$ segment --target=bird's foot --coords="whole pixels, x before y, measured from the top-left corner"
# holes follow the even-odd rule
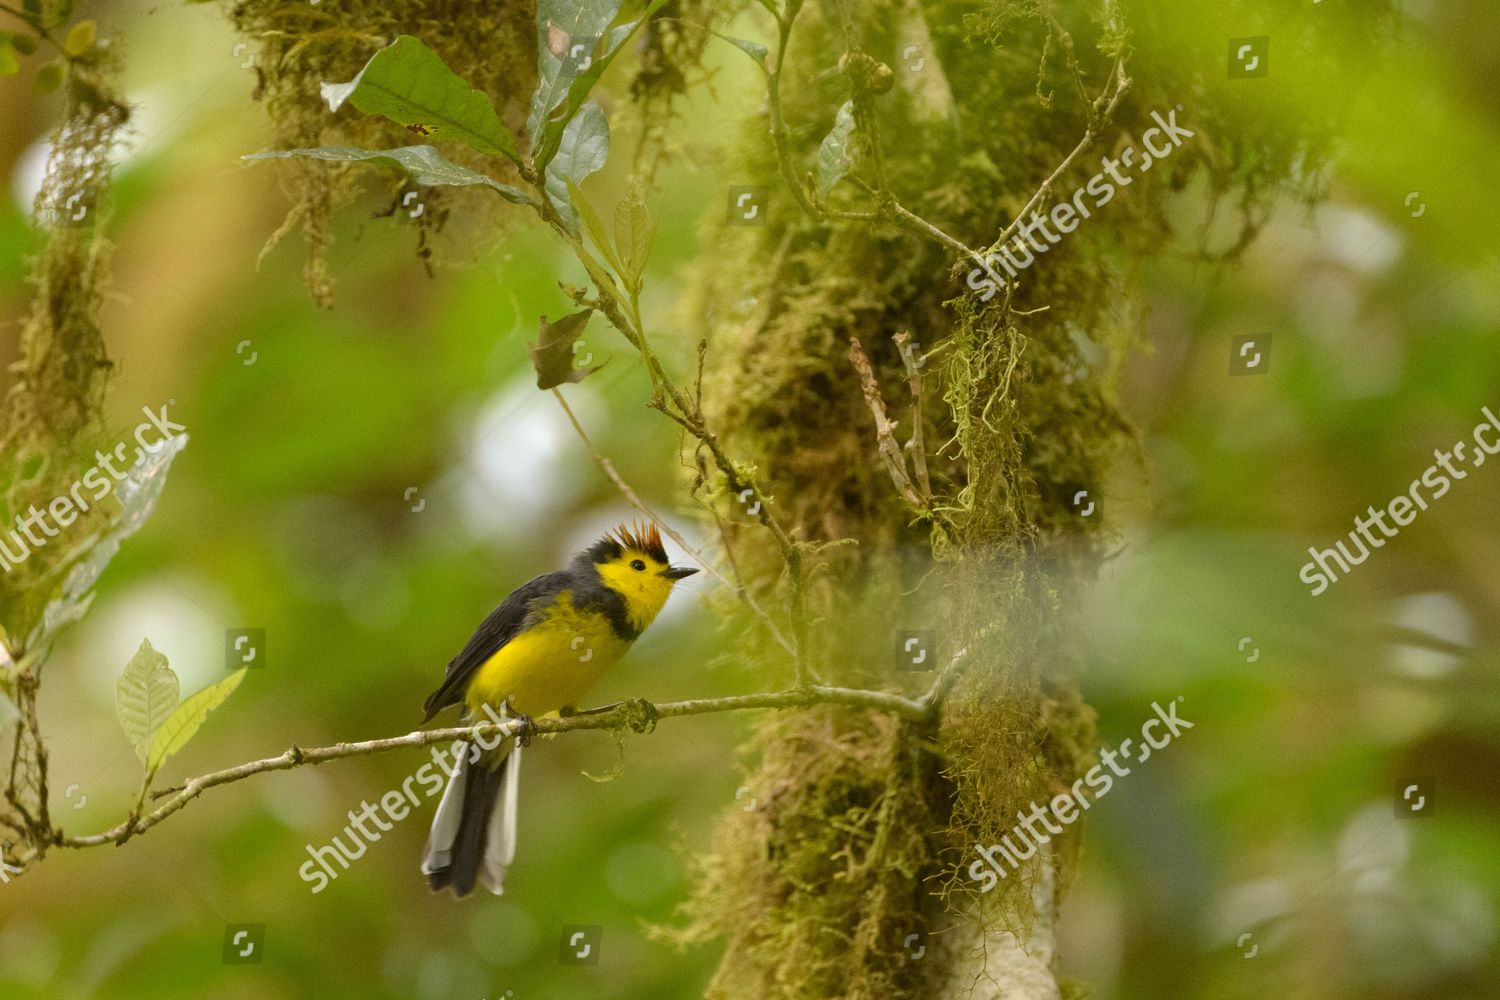
[[[519,747],[528,747],[537,733],[537,726],[532,716],[524,714],[516,714],[511,718],[517,725],[515,732],[515,738]]]

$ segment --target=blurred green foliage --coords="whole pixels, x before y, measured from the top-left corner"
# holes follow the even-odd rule
[[[1238,265],[1211,264],[1182,251],[1141,265],[1152,310],[1123,389],[1143,442],[1102,494],[1123,546],[1099,582],[1071,595],[1104,745],[1132,735],[1155,702],[1179,696],[1196,728],[1089,811],[1082,864],[1063,910],[1062,970],[1104,997],[1476,998],[1495,995],[1500,733],[1496,622],[1500,620],[1500,474],[1481,467],[1329,593],[1312,599],[1296,576],[1308,545],[1330,546],[1370,504],[1382,505],[1500,401],[1493,169],[1500,160],[1500,106],[1494,98],[1496,12],[1461,0],[1421,4],[1357,81],[1319,78],[1298,61],[1298,18],[1358,16],[1359,5],[1159,5],[1180,58],[1220,63],[1229,36],[1271,35],[1272,74],[1242,81],[1248,113],[1334,121],[1337,140],[1327,204],[1309,211],[1289,192]],[[168,655],[188,691],[221,677],[224,629],[265,627],[269,659],[162,774],[175,780],[287,748],[408,732],[447,660],[503,595],[629,513],[533,378],[526,348],[541,320],[569,309],[557,281],[582,281],[545,234],[451,215],[427,276],[413,222],[372,195],[341,215],[330,264],[339,285],[331,312],[308,302],[294,239],[254,265],[285,207],[270,173],[237,160],[267,142],[230,34],[210,9],[96,4],[101,34],[128,44],[129,92],[142,114],[115,203],[117,294],[104,317],[118,367],[108,408],[118,437],[143,405],[172,404],[191,436],[155,517],[110,567],[99,603],[50,663],[43,706],[52,752],[54,814],[71,834],[106,828],[129,809],[140,766],[113,721],[114,679],[145,637]],[[426,759],[419,753],[389,754],[269,775],[213,791],[121,850],[56,851],[24,878],[0,887],[0,995],[7,998],[580,997],[699,996],[717,957],[708,948],[680,954],[646,935],[684,895],[684,860],[740,785],[733,755],[748,720],[724,716],[670,721],[645,738],[582,734],[539,743],[524,774],[520,853],[504,898],[430,896],[416,868],[429,811],[409,817],[317,896],[296,875],[307,854]],[[722,177],[710,151],[753,93],[755,67],[721,48],[716,86],[686,104],[682,146],[651,205],[660,225],[646,282],[655,328],[672,329],[676,270],[715,251],[697,224],[722,210]],[[649,383],[623,342],[597,321],[584,337],[606,367],[568,393],[597,443],[648,501],[693,533],[693,511],[675,509],[678,433],[642,405]],[[597,692],[598,701],[735,693],[763,686],[752,664],[726,666],[712,617],[690,591]],[[0,165],[21,191],[55,107],[29,88],[0,81]],[[0,316],[22,315],[33,237],[18,197],[0,201]],[[559,934],[570,923],[605,927],[599,967],[559,965]],[[266,923],[264,962],[227,966],[220,959],[227,924]],[[1228,377],[1230,337],[1271,334],[1269,373]],[[1435,775],[1432,815],[1398,821],[1398,787]],[[627,155],[587,185],[609,205],[625,191]],[[682,371],[694,347],[687,337],[659,346]],[[1208,242],[1232,243],[1234,222],[1221,210]],[[1468,650],[1422,649],[1403,626]],[[1201,219],[1205,199],[1188,194],[1178,208]]]

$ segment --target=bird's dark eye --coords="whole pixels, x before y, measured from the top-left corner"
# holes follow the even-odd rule
[[[646,568],[645,564],[642,560],[636,559],[630,563],[631,568],[637,571],[644,571]]]

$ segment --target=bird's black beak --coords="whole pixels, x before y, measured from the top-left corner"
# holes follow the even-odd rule
[[[675,581],[683,579],[699,572],[697,568],[679,567],[671,567],[664,571],[662,575],[671,580]]]

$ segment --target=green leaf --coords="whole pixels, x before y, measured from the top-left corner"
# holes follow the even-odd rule
[[[38,71],[36,79],[38,89],[44,94],[53,92],[59,88],[65,77],[65,69],[62,63],[58,61],[51,61],[42,65]]]
[[[38,38],[22,33],[11,36],[10,43],[15,50],[22,55],[30,55],[36,53],[38,46]]]
[[[569,198],[581,218],[584,228],[611,266],[618,272],[623,273],[622,263],[596,210],[573,181],[565,178]]]
[[[593,310],[587,309],[550,323],[544,315],[541,319],[539,341],[528,348],[537,374],[537,387],[544,390],[566,383],[577,383],[601,366],[578,368],[574,366],[575,344],[585,328]]]
[[[628,285],[633,289],[637,290],[648,259],[654,237],[655,223],[651,217],[643,196],[636,184],[632,183],[627,195],[616,205],[614,227],[616,245],[620,248],[621,270]]]
[[[569,182],[577,186],[588,176],[602,168],[607,160],[609,148],[608,124],[603,111],[597,104],[588,104],[564,129],[556,157],[546,168],[545,189],[548,196],[572,232],[577,233],[579,220],[569,195]]]
[[[709,28],[709,32],[740,49],[764,69],[769,52],[768,48],[764,45],[756,42],[726,35]]]
[[[519,164],[519,155],[513,134],[501,123],[489,98],[452,72],[437,54],[413,36],[403,35],[374,55],[350,83],[322,83],[321,94],[335,112],[346,100],[362,112],[381,115],[401,125],[420,127],[426,134],[458,139],[484,154],[503,155]]]
[[[538,37],[538,85],[533,97],[527,127],[532,153],[536,152],[542,138],[543,124],[554,109],[565,100],[569,88],[582,72],[590,70],[608,41],[607,36],[620,6],[619,0],[538,0],[536,18]]]
[[[154,733],[146,761],[147,771],[154,774],[168,758],[183,748],[199,730],[209,714],[229,697],[244,678],[248,668],[241,668],[222,680],[197,692],[181,703]]]
[[[94,20],[83,20],[73,25],[66,35],[63,46],[68,55],[76,58],[83,55],[93,48],[97,38],[97,26]]]
[[[12,36],[7,32],[0,32],[0,76],[16,75],[20,71],[20,63],[14,50]]]
[[[591,89],[633,35],[667,0],[651,0],[640,19],[604,30],[569,31],[557,28],[563,21],[544,19],[543,9],[562,8],[565,15],[580,23],[594,24],[602,11],[617,8],[619,4],[595,0],[575,4],[561,0],[550,0],[539,7],[538,20],[541,43],[539,47],[539,86],[534,98],[528,128],[537,168],[544,168],[557,152],[564,129],[583,105]],[[560,50],[566,58],[553,53],[559,30],[562,38],[600,37],[586,65],[569,55],[571,48],[565,47]]]
[[[178,678],[168,665],[167,658],[153,648],[148,639],[143,641],[139,649],[129,662],[117,682],[117,718],[142,763],[146,763],[153,735],[179,704],[180,690]]]
[[[851,100],[846,102],[839,108],[833,128],[820,145],[817,161],[820,194],[826,198],[832,189],[848,172],[852,164],[852,154],[849,145],[855,124]]]
[[[383,150],[367,150],[337,146],[268,151],[246,155],[242,159],[251,160],[302,157],[334,162],[375,161],[395,166],[406,171],[414,183],[424,186],[486,186],[513,203],[535,205],[535,200],[519,189],[453,163],[445,158],[434,146],[419,145]]]
[[[152,513],[164,487],[171,462],[187,443],[187,435],[179,434],[160,445],[155,452],[141,452],[135,464],[127,471],[116,492],[122,511],[102,533],[91,535],[72,550],[61,565],[69,569],[58,592],[44,607],[41,619],[28,636],[25,648],[32,650],[43,648],[64,626],[84,616],[93,599],[92,588],[119,549],[122,542],[139,530]]]

